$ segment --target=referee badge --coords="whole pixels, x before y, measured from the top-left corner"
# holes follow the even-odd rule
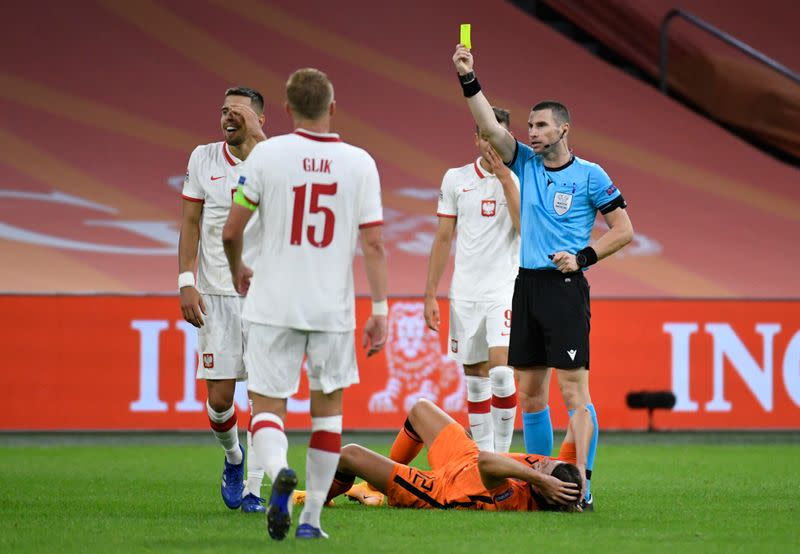
[[[560,216],[565,214],[570,209],[572,202],[573,198],[573,194],[562,193],[560,192],[556,192],[554,197],[553,204],[554,209],[556,213]]]

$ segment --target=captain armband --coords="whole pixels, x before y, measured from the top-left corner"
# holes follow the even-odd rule
[[[242,189],[244,187],[239,186],[236,191],[233,197],[233,201],[234,203],[244,207],[251,211],[257,211],[258,205],[253,203],[249,200],[245,196]]]
[[[604,215],[609,213],[618,208],[624,209],[628,206],[623,196],[621,194],[607,204],[599,208],[599,211]]]

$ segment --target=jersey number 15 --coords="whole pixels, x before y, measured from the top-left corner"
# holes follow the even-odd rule
[[[324,223],[321,240],[317,240],[316,225],[308,225],[306,234],[309,243],[315,247],[322,248],[329,246],[333,239],[335,216],[331,209],[319,204],[321,196],[334,196],[337,191],[337,183],[326,184],[310,183],[311,193],[309,209],[310,214],[322,213],[324,217]],[[308,184],[293,187],[294,199],[290,244],[298,246],[302,244],[305,213],[305,201]]]

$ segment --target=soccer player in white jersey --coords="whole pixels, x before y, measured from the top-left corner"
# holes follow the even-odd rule
[[[440,315],[436,292],[450,254],[453,237],[457,233],[455,265],[450,291],[449,356],[463,365],[467,384],[468,416],[472,435],[479,448],[486,451],[508,452],[512,438],[517,405],[514,372],[507,364],[513,290],[519,264],[519,182],[494,152],[478,129],[474,141],[481,155],[476,161],[447,171],[442,181],[437,212],[439,224],[430,254],[425,296],[425,317],[427,325],[435,331],[439,331]],[[510,119],[508,110],[494,108],[495,118],[507,129]]]
[[[307,355],[312,427],[307,457],[306,478],[307,495],[296,533],[296,538],[324,538],[319,517],[337,466],[341,445],[343,389],[359,381],[354,342],[355,317],[352,263],[359,238],[373,303],[362,341],[368,356],[381,351],[387,336],[386,265],[382,234],[382,208],[379,178],[375,162],[366,151],[343,142],[329,128],[336,107],[332,86],[324,72],[308,68],[295,71],[287,82],[287,110],[294,122],[296,131],[258,144],[240,171],[239,187],[222,237],[236,289],[247,294],[243,315],[249,326],[245,356],[254,411],[251,427],[254,447],[273,485],[267,513],[268,532],[273,539],[283,540],[291,525],[291,498],[298,479],[287,463],[287,440],[283,426],[287,399],[298,391],[303,356]],[[263,238],[253,274],[241,257],[243,231],[253,212],[258,212]]]
[[[239,443],[234,397],[236,381],[247,379],[243,358],[244,346],[241,315],[242,299],[234,288],[222,246],[222,229],[230,210],[237,177],[236,170],[257,143],[266,138],[262,130],[264,119],[262,94],[250,88],[239,87],[226,90],[220,121],[225,141],[197,146],[190,157],[182,194],[182,217],[179,247],[179,283],[181,307],[185,320],[198,328],[198,363],[197,378],[206,382],[208,397],[207,412],[213,434],[225,452],[221,491],[224,503],[231,509],[241,509],[246,512],[265,512],[264,501],[259,496],[263,473],[250,447],[247,487],[243,481],[245,463],[244,449]],[[247,229],[247,250],[245,257],[252,263],[258,247],[256,220]],[[196,282],[194,272],[195,264],[198,272]]]

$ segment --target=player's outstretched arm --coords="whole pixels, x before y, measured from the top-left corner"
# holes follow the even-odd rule
[[[431,329],[438,332],[440,323],[440,313],[436,294],[441,277],[448,261],[456,224],[456,218],[440,216],[437,231],[433,241],[429,258],[428,270],[424,298],[424,315],[427,326]]]
[[[235,289],[242,295],[246,295],[253,272],[243,263],[242,256],[244,237],[244,230],[256,207],[244,205],[241,200],[237,201],[237,197],[241,197],[241,188],[236,194],[227,220],[223,228],[222,236],[223,246],[229,265]]]
[[[458,44],[452,58],[459,75],[467,102],[474,119],[482,134],[486,136],[504,162],[510,162],[514,155],[516,147],[515,140],[509,131],[497,122],[492,106],[481,91],[473,70],[473,57],[470,51],[462,44]]]
[[[382,226],[378,225],[363,228],[360,232],[360,240],[365,262],[365,267],[370,288],[373,305],[372,314],[365,325],[362,343],[363,347],[368,348],[367,357],[377,353],[383,348],[386,341],[388,329],[387,324],[388,307],[387,300],[387,269],[385,249],[382,233]]]
[[[203,206],[202,202],[196,202],[184,199],[182,203],[182,214],[179,243],[179,274],[193,273],[196,264],[200,233],[200,223]],[[185,320],[197,328],[202,327],[204,323],[203,316],[206,312],[204,301],[194,285],[180,286],[180,300],[182,313]]]
[[[507,479],[519,479],[527,482],[536,487],[536,489],[544,498],[553,503],[564,504],[574,503],[579,497],[579,491],[576,484],[564,482],[554,477],[535,470],[530,467],[505,456],[485,451],[480,451],[478,459],[478,466],[484,486],[489,490],[499,487]]]
[[[503,162],[499,155],[493,147],[490,147],[486,154],[486,158],[490,165],[492,171],[501,183],[503,187],[509,213],[515,231],[518,235],[520,231],[520,194],[519,187],[514,179],[510,170]]]

